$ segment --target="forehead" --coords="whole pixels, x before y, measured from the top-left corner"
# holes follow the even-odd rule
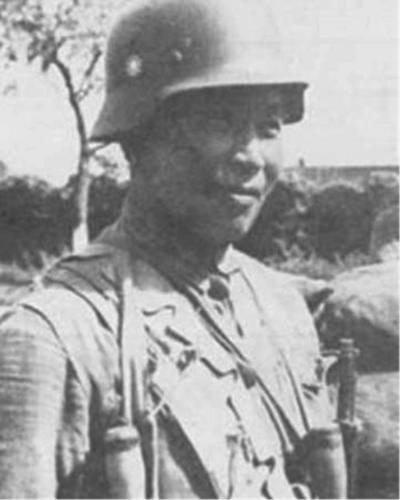
[[[171,105],[174,111],[182,115],[187,115],[194,111],[199,111],[203,112],[217,110],[244,112],[247,109],[254,109],[262,113],[271,113],[279,115],[283,113],[282,106],[282,92],[278,87],[254,86],[248,87],[222,87],[189,91],[178,95],[171,101]]]

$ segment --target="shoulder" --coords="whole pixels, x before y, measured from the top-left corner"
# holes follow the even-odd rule
[[[109,380],[118,373],[118,346],[117,341],[119,322],[119,295],[114,263],[115,251],[109,247],[94,245],[81,253],[72,255],[62,259],[46,272],[40,285],[32,293],[21,299],[4,323],[5,337],[8,332],[17,328],[25,338],[33,338],[38,343],[44,336],[62,352],[65,361],[69,363],[84,389],[89,395],[92,385],[109,384]]]
[[[52,403],[59,397],[58,390],[61,394],[66,375],[67,357],[65,350],[54,334],[52,327],[45,319],[32,310],[19,306],[14,306],[5,311],[0,320],[0,409],[14,400],[16,406],[28,404],[28,400],[34,405],[36,396],[41,390],[52,395]],[[29,385],[29,395],[26,391]]]
[[[234,257],[242,272],[250,282],[252,286],[256,288],[258,292],[264,295],[273,295],[278,301],[283,302],[286,306],[295,304],[302,310],[304,314],[308,314],[305,300],[294,277],[286,273],[278,271],[268,266],[262,262],[251,257],[237,250],[234,250]]]
[[[50,269],[45,274],[30,292],[2,311],[0,317],[0,335],[3,354],[7,350],[9,358],[11,350],[17,356],[26,357],[27,362],[37,354],[47,359],[47,351],[53,351],[54,359],[66,358],[68,350],[65,345],[77,341],[80,332],[84,332],[87,340],[90,336],[90,331],[96,329],[99,323],[106,325],[111,331],[113,320],[115,323],[115,311],[111,306],[110,291],[113,287],[111,280],[107,281],[109,275],[108,256],[98,248],[90,248],[81,254],[69,256],[60,260]]]
[[[278,284],[281,286],[287,285],[286,273],[281,272],[274,269],[268,266],[263,262],[248,255],[236,249],[235,248],[232,252],[233,257],[240,267],[242,269],[246,272],[252,273],[252,276],[257,275],[261,275],[261,279],[267,279],[275,285]]]
[[[261,305],[272,331],[276,332],[276,338],[285,350],[289,352],[293,359],[297,359],[299,363],[303,360],[305,365],[319,355],[319,342],[313,319],[308,309],[304,298],[288,275],[270,268],[258,261],[238,251],[236,257],[240,263],[241,271],[252,288]],[[305,371],[306,367],[302,366],[300,371]]]
[[[95,245],[90,246],[82,252],[70,255],[57,262],[44,276],[42,282],[42,287],[29,297],[29,305],[39,306],[54,318],[59,317],[67,319],[71,323],[77,316],[81,324],[90,318],[96,319],[111,331],[115,330],[117,323],[119,297],[118,280],[115,263],[118,256],[117,251],[108,245]]]
[[[28,308],[23,307],[21,303],[7,308],[1,315],[0,320],[0,341],[2,348],[0,351],[4,354],[7,346],[14,349],[14,354],[20,354],[43,350],[57,350],[62,351],[59,344],[56,340],[52,331],[51,325],[40,315]]]
[[[89,333],[100,328],[113,332],[117,331],[120,294],[116,266],[116,262],[119,257],[119,251],[109,245],[97,244],[91,244],[81,252],[70,255],[61,259],[43,275],[41,285],[31,295],[23,299],[22,305],[37,312],[47,318],[52,325],[64,336],[64,331],[73,332],[71,330],[84,331],[87,338]]]

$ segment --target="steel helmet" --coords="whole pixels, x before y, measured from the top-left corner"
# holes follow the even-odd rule
[[[92,140],[110,142],[147,121],[153,114],[158,104],[170,96],[189,90],[225,86],[271,85],[281,88],[285,124],[300,121],[303,115],[303,93],[308,84],[291,73],[291,69],[281,50],[277,29],[268,6],[268,0],[146,0],[133,2],[133,6],[118,19],[110,33],[106,54],[106,91],[104,104],[91,135]]]

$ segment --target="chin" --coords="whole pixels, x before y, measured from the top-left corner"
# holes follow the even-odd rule
[[[217,247],[221,247],[230,245],[238,242],[247,235],[252,226],[254,221],[248,221],[244,222],[239,220],[230,222],[209,228],[209,230],[203,232],[203,239],[207,240]]]

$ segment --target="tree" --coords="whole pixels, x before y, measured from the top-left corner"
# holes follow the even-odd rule
[[[122,0],[0,0],[0,57],[4,67],[20,60],[24,60],[28,63],[39,61],[42,71],[47,72],[53,70],[58,74],[65,89],[70,108],[73,114],[79,142],[79,153],[77,165],[77,178],[75,195],[76,225],[73,232],[72,247],[76,249],[86,244],[88,239],[88,203],[91,178],[89,167],[90,160],[96,155],[98,148],[91,147],[88,143],[88,134],[83,105],[85,99],[102,85],[102,78],[99,74],[99,65],[104,49],[105,35],[111,14]]]

